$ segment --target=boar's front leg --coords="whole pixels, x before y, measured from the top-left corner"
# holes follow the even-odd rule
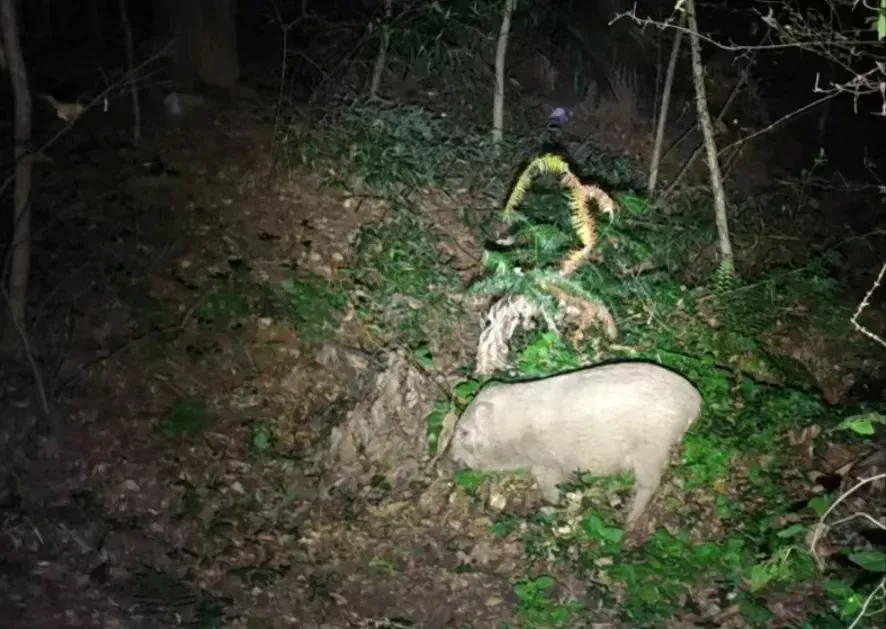
[[[669,458],[667,450],[663,453],[639,453],[634,463],[635,483],[629,511],[625,524],[629,527],[634,524],[643,515],[660,484],[664,468]]]
[[[553,504],[559,503],[560,494],[557,485],[562,483],[567,480],[562,471],[558,469],[546,467],[536,467],[531,470],[533,476],[541,489],[542,495],[545,500]]]

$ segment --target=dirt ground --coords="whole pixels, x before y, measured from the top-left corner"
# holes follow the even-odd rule
[[[5,419],[0,551],[0,627],[135,627],[196,626],[305,627],[491,627],[514,615],[508,574],[521,563],[521,550],[509,542],[481,541],[490,521],[463,497],[452,497],[447,483],[430,475],[424,485],[383,493],[345,483],[331,490],[324,486],[328,435],[386,374],[350,348],[346,333],[320,349],[306,347],[298,333],[282,322],[250,319],[229,329],[201,324],[196,315],[213,281],[244,265],[255,282],[274,282],[293,266],[332,277],[349,256],[349,234],[384,213],[383,202],[323,187],[324,173],[309,173],[273,159],[273,120],[248,97],[229,104],[209,104],[177,126],[148,118],[145,143],[137,150],[125,147],[127,128],[92,113],[45,154],[51,160],[38,165],[35,211],[38,230],[33,291],[43,311],[31,333],[54,419],[46,423],[27,360],[2,364]],[[211,425],[194,439],[161,434],[171,408],[182,399],[204,399]],[[258,456],[249,446],[257,420],[272,423],[276,440],[273,456]]]
[[[353,260],[353,236],[360,227],[379,222],[390,209],[378,194],[351,192],[329,185],[334,174],[300,166],[295,146],[283,157],[274,141],[273,96],[246,91],[230,103],[208,101],[180,121],[171,122],[148,107],[143,145],[131,148],[126,115],[91,111],[44,153],[35,173],[31,357],[0,358],[0,627],[286,627],[339,629],[354,627],[497,628],[515,620],[514,580],[533,571],[517,535],[490,536],[491,517],[448,476],[426,468],[426,414],[458,368],[470,362],[483,316],[468,313],[455,325],[433,374],[405,353],[385,346],[348,311],[333,340],[308,344],[308,331],[276,317],[258,316],[246,292],[281,286],[295,269],[336,281]],[[442,252],[465,281],[477,272],[482,250],[460,218],[458,208],[490,205],[462,190],[415,190],[415,211],[446,237]],[[565,570],[556,576],[555,602],[579,601],[585,610],[600,610],[595,629],[611,628],[612,610],[588,598],[587,585]],[[700,518],[693,535],[709,541],[720,537],[718,518]],[[533,492],[517,491],[527,502],[506,505],[516,511],[535,511]],[[691,496],[713,514],[712,496]],[[831,389],[845,390],[840,371]],[[796,443],[811,453],[808,434]],[[696,626],[675,618],[673,627]]]

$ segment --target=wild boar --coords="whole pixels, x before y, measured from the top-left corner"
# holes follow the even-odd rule
[[[631,526],[643,514],[659,485],[673,447],[680,443],[685,433],[700,414],[702,399],[697,389],[685,378],[657,364],[640,362],[623,362],[592,367],[539,380],[485,387],[468,406],[456,424],[449,454],[453,463],[482,471],[510,471],[525,468],[535,477],[547,501],[556,502],[559,496],[557,485],[567,481],[574,471],[581,470],[598,475],[609,475],[632,470],[636,478],[626,523]]]

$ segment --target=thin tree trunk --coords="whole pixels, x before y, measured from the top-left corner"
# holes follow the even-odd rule
[[[724,191],[713,127],[708,108],[704,78],[704,71],[701,58],[700,43],[696,13],[695,0],[686,0],[685,6],[689,29],[693,78],[696,96],[697,115],[702,130],[714,201],[715,219],[718,235],[719,246],[722,259],[731,262],[733,254],[729,232]]]
[[[518,0],[503,0],[503,14],[497,46],[495,65],[495,88],[493,106],[493,121],[492,140],[496,151],[500,151],[503,137],[504,84],[505,74],[505,62],[512,16]]]
[[[2,28],[4,53],[9,73],[14,99],[14,141],[15,181],[13,199],[13,234],[9,257],[4,265],[4,270],[8,266],[8,276],[3,275],[3,281],[8,281],[8,301],[12,324],[6,331],[9,339],[16,329],[25,330],[25,314],[30,262],[30,197],[32,182],[32,156],[30,152],[32,103],[26,68],[20,45],[15,0],[0,0],[0,28]]]
[[[119,8],[122,28],[124,33],[126,52],[128,71],[128,80],[132,97],[133,111],[132,143],[134,147],[139,147],[141,140],[141,113],[138,92],[138,81],[135,67],[134,50],[131,26],[127,11],[126,0],[119,0]]]
[[[384,9],[384,20],[382,26],[382,37],[379,50],[373,70],[370,88],[370,98],[375,99],[377,96],[386,62],[386,58],[390,39],[390,29],[392,17],[392,0],[385,0]]]
[[[154,0],[156,34],[164,40],[173,38],[178,79],[193,87],[199,83],[224,93],[230,93],[236,88],[240,72],[238,54],[236,19],[238,3],[234,0]]]
[[[664,134],[666,126],[673,81],[683,33],[682,28],[678,28],[675,33],[663,88],[661,104],[651,160],[648,184],[648,194],[654,197],[658,177]],[[685,16],[681,16],[677,26],[682,27],[685,22]]]

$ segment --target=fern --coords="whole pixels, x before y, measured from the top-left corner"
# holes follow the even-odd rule
[[[475,283],[468,292],[473,295],[486,295],[490,296],[511,295],[523,295],[534,305],[544,312],[547,317],[556,318],[558,311],[558,302],[545,288],[546,282],[552,283],[558,279],[562,279],[556,271],[543,269],[534,269],[524,273],[519,267],[512,266],[508,257],[502,254],[488,253],[486,257],[486,268],[495,269],[493,273]]]
[[[714,274],[714,287],[716,293],[721,294],[733,290],[738,287],[740,281],[735,271],[733,256],[726,256],[719,264]]]
[[[730,330],[753,336],[762,332],[778,316],[771,307],[772,300],[767,295],[766,284],[755,286],[743,286],[741,280],[735,271],[733,256],[726,256],[719,264],[714,274],[713,281],[714,296],[712,302],[714,310],[724,327]]]
[[[565,159],[557,155],[549,153],[540,156],[531,161],[519,176],[504,207],[503,216],[506,223],[512,224],[521,218],[516,212],[517,205],[522,201],[535,177],[548,174],[560,177],[560,183],[569,193],[569,207],[572,228],[583,247],[569,252],[561,262],[561,274],[569,276],[581,263],[586,260],[597,241],[596,222],[590,211],[591,200],[597,203],[598,210],[613,216],[615,205],[613,199],[601,189],[595,186],[583,184],[580,180],[570,169]]]

